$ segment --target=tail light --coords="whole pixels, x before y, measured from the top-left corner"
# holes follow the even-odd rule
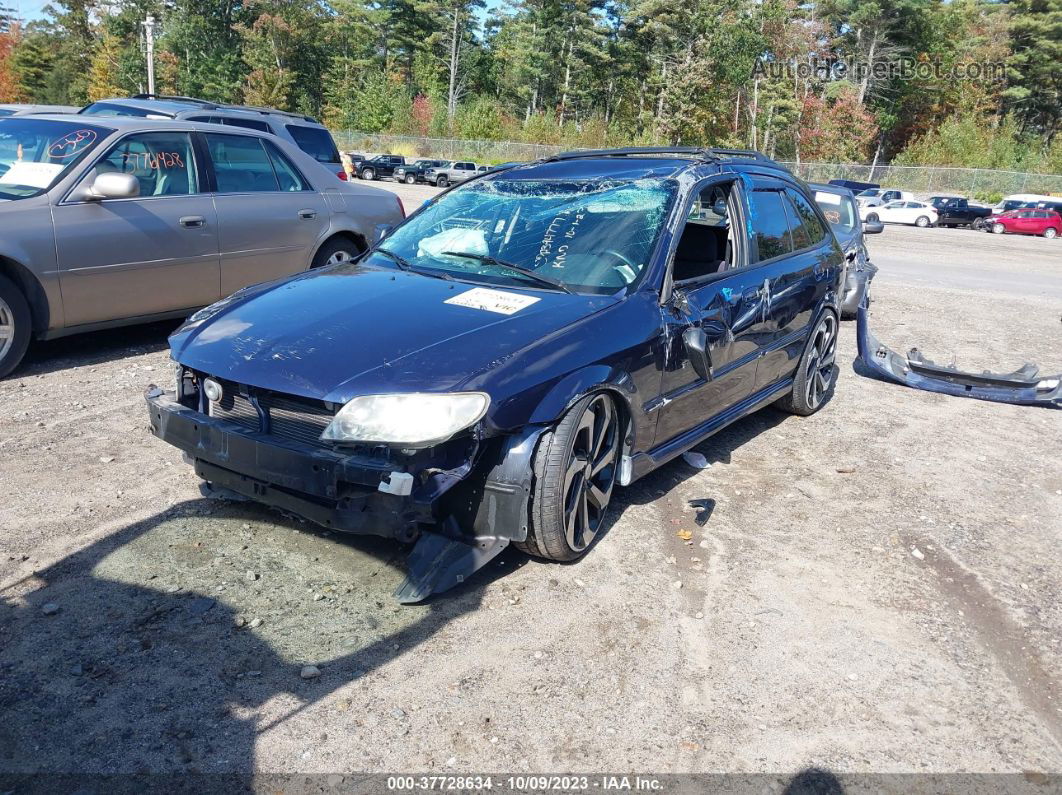
[[[348,177],[344,169],[337,172],[337,174],[338,178],[342,181],[347,181]]]

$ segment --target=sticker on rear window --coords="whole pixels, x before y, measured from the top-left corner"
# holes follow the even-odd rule
[[[493,312],[506,315],[512,315],[539,301],[541,298],[485,288],[474,288],[461,294],[446,300],[445,303]]]
[[[840,205],[841,201],[841,197],[838,195],[821,191],[817,191],[815,194],[815,198],[818,203],[823,204]]]

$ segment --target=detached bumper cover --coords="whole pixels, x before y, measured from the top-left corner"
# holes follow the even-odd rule
[[[1040,378],[1037,366],[1028,363],[1019,369],[1009,373],[994,373],[987,371],[979,373],[965,372],[952,367],[939,365],[923,357],[917,347],[903,357],[880,343],[869,329],[866,306],[859,306],[857,313],[857,338],[860,361],[874,373],[886,380],[915,388],[938,393],[1013,404],[1062,407],[1062,374]]]

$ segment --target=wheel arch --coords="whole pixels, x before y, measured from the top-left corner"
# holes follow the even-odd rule
[[[355,231],[347,229],[340,229],[336,230],[331,230],[316,246],[310,259],[311,266],[320,251],[328,244],[338,239],[344,239],[350,241],[357,249],[359,254],[364,253],[369,247],[367,240],[363,235]]]
[[[618,371],[605,365],[595,365],[574,372],[558,381],[539,402],[528,420],[528,425],[550,425],[559,420],[564,413],[587,395],[599,392],[607,392],[612,396],[625,426],[625,454],[634,449],[636,430],[634,404],[636,393],[633,378],[624,371]]]
[[[0,274],[10,279],[22,292],[29,306],[31,314],[33,332],[38,333],[48,330],[51,312],[49,300],[43,286],[37,277],[26,267],[12,258],[0,254]]]

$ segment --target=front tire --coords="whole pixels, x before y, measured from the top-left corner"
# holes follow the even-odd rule
[[[802,416],[808,416],[819,410],[824,404],[836,378],[837,370],[835,366],[838,323],[836,316],[827,311],[823,314],[810,338],[797,370],[792,391],[778,402],[779,407],[788,412]]]
[[[1043,237],[1047,239],[1053,239],[1058,235],[1058,231],[1052,227],[1047,227],[1043,233]]]
[[[440,188],[445,188],[449,185],[448,180],[445,176],[439,176],[436,182],[436,186]]]
[[[534,477],[530,504],[527,540],[514,544],[527,554],[555,561],[573,561],[583,556],[601,530],[617,477],[622,433],[622,420],[612,398],[607,393],[595,393],[583,398],[566,413],[552,430],[543,434],[536,450],[533,463]]]
[[[371,181],[375,180],[376,176],[374,169],[370,168],[365,168],[362,173],[362,178]]]
[[[407,174],[404,179],[405,183],[409,185],[413,185],[416,183],[416,179],[415,175],[411,174]]]
[[[7,278],[0,274],[0,378],[4,377],[16,368],[24,356],[29,344],[31,333],[31,315],[27,301],[19,288]]]
[[[1002,234],[1005,232],[1005,228],[1003,224],[999,223],[994,223],[991,228],[992,233],[997,234]]]

